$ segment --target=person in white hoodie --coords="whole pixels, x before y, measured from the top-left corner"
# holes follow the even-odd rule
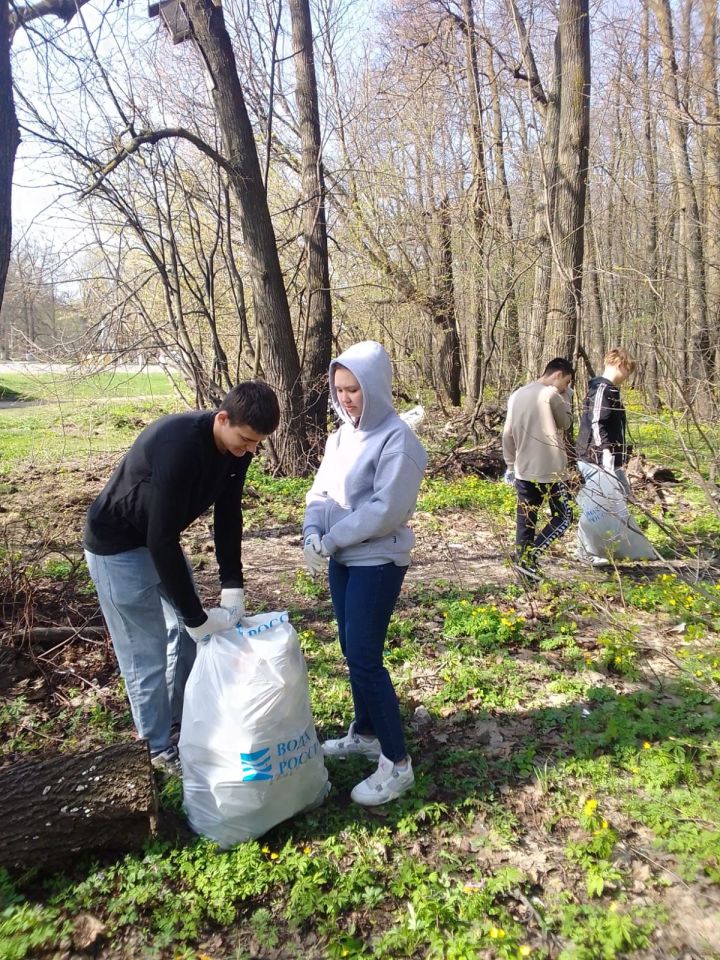
[[[364,341],[349,348],[330,365],[330,398],[342,424],[328,439],[324,456],[307,498],[303,529],[305,561],[312,573],[322,572],[329,563],[329,582],[342,651],[348,665],[355,717],[345,737],[324,742],[323,751],[328,758],[360,754],[379,761],[375,772],[352,789],[351,798],[360,805],[375,806],[391,801],[411,788],[414,782],[411,758],[407,754],[397,696],[382,658],[387,630],[405,576],[415,538],[407,523],[414,511],[427,459],[424,447],[392,407],[392,365],[384,348],[375,341]]]

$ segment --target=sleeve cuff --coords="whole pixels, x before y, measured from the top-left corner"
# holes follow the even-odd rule
[[[201,616],[198,616],[190,618],[184,618],[183,621],[186,627],[196,628],[200,626],[205,623],[208,618],[204,611],[203,611]]]
[[[326,534],[321,541],[323,548],[330,557],[337,551],[338,547],[331,534]]]
[[[235,576],[222,579],[221,577],[221,589],[237,589],[244,588],[244,578],[241,576]]]

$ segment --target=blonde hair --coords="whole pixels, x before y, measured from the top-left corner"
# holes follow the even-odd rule
[[[635,371],[637,365],[636,361],[626,349],[621,347],[617,347],[609,350],[604,357],[604,365],[618,367],[630,375]]]

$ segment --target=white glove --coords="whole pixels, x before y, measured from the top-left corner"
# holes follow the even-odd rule
[[[327,555],[323,550],[320,537],[316,534],[310,534],[305,538],[303,550],[305,562],[309,572],[313,575],[324,572],[327,567]]]
[[[515,474],[513,469],[507,468],[503,477],[503,482],[511,486],[515,486]]]
[[[244,588],[225,588],[221,590],[220,601],[220,607],[228,611],[235,624],[245,615]]]
[[[221,633],[230,629],[235,626],[235,622],[232,617],[229,611],[219,607],[208,610],[204,610],[207,618],[203,624],[195,627],[186,626],[185,628],[190,637],[198,643],[203,643],[207,642],[212,634]]]
[[[615,473],[615,458],[613,452],[608,449],[603,449],[602,454],[602,468],[607,472],[613,474]]]

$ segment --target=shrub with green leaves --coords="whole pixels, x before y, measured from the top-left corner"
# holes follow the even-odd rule
[[[38,951],[59,948],[68,937],[70,924],[61,918],[60,911],[53,907],[31,904],[17,892],[7,873],[0,868],[0,955],[3,960],[22,960],[36,956]]]
[[[698,619],[709,619],[714,629],[720,629],[720,584],[689,584],[674,574],[661,574],[654,580],[631,586],[626,593],[626,602],[639,609],[649,611],[662,611],[689,622]]]
[[[449,602],[443,609],[444,624],[443,635],[447,638],[461,638],[474,641],[479,650],[490,650],[519,643],[521,639],[525,618],[512,610],[504,611],[494,605],[473,604],[466,599]]]

